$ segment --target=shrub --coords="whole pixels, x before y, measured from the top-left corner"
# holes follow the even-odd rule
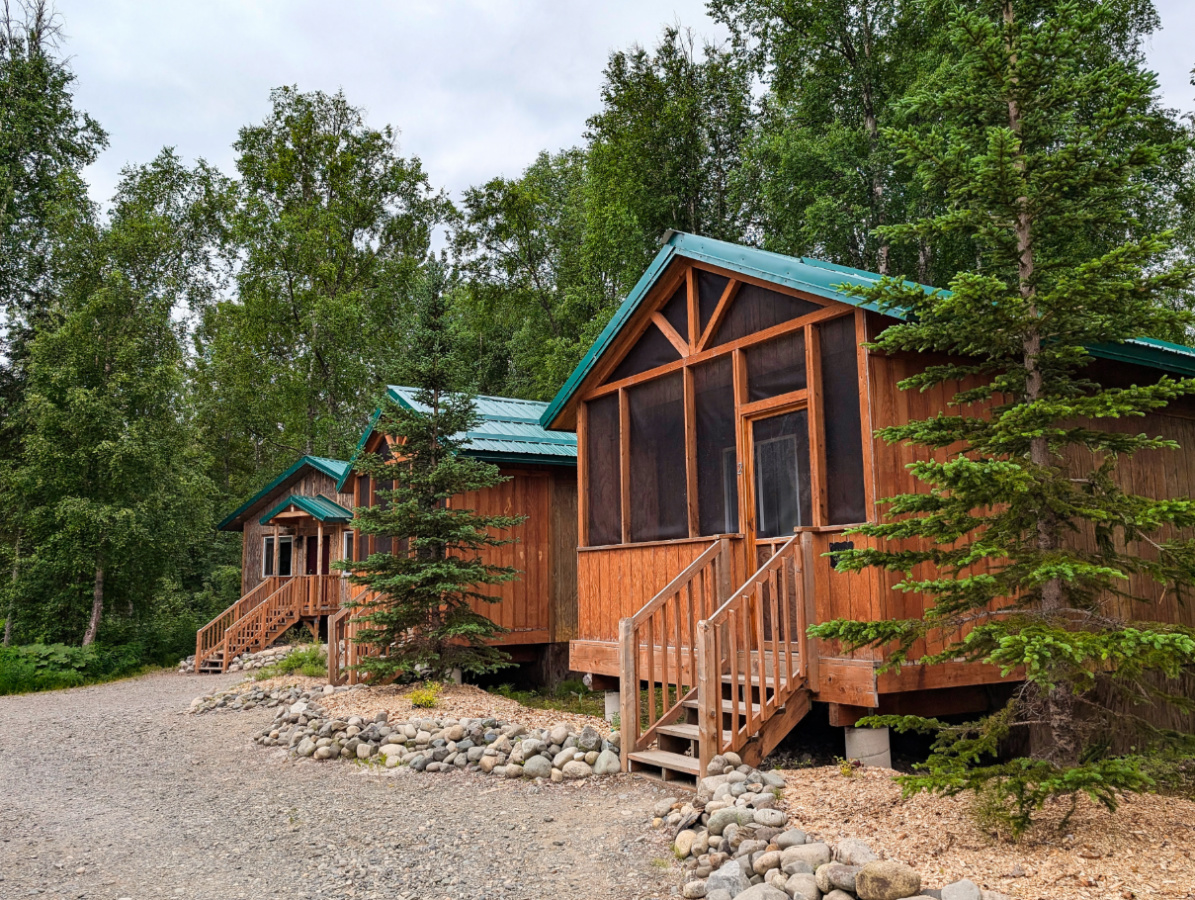
[[[254,675],[254,680],[261,681],[275,676],[298,674],[318,678],[326,676],[327,670],[327,656],[319,645],[309,645],[294,650],[280,661],[258,670]]]
[[[409,693],[408,698],[414,707],[421,708],[434,708],[437,704],[443,686],[439,683],[427,681],[420,687],[416,688]]]
[[[59,644],[32,644],[14,647],[0,648],[0,695],[59,689],[112,680],[145,671],[138,648],[126,645],[109,649],[97,644],[85,648]]]

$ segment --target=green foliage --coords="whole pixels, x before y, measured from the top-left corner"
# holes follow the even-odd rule
[[[408,352],[408,378],[417,389],[414,409],[392,401],[385,406],[375,429],[389,440],[384,453],[360,455],[353,468],[375,480],[379,503],[356,511],[355,524],[361,533],[387,539],[391,550],[373,553],[365,561],[346,564],[354,583],[367,585],[377,596],[357,608],[356,619],[364,625],[356,640],[385,649],[359,665],[375,677],[418,674],[442,680],[454,669],[480,674],[506,665],[506,656],[487,642],[504,631],[470,606],[470,601],[497,602],[500,598],[486,593],[484,588],[516,579],[518,570],[486,563],[479,551],[511,542],[495,535],[525,521],[522,516],[489,516],[445,503],[451,497],[496,486],[504,481],[496,466],[462,454],[466,433],[480,423],[473,397],[467,391],[470,372],[449,331],[445,269],[429,263],[418,300]]]
[[[107,648],[94,644],[87,647],[68,646],[61,644],[33,644],[17,647],[0,647],[0,695],[53,690],[112,680],[140,673],[146,668],[137,650],[128,646]]]
[[[903,573],[896,589],[920,593],[931,600],[922,618],[875,623],[836,621],[818,625],[811,633],[852,646],[883,646],[889,667],[904,663],[920,640],[946,638],[943,651],[917,660],[928,665],[957,658],[998,664],[1007,675],[1023,671],[1026,684],[1006,708],[987,720],[955,728],[930,720],[873,719],[874,724],[923,728],[939,735],[924,774],[903,780],[910,790],[986,790],[990,808],[1006,808],[1011,830],[1019,835],[1048,797],[1084,794],[1112,809],[1117,793],[1150,785],[1135,759],[1108,756],[1109,736],[1134,730],[1154,741],[1164,738],[1130,710],[1142,704],[1182,703],[1172,680],[1195,669],[1195,629],[1124,620],[1110,601],[1132,599],[1140,617],[1149,618],[1148,599],[1130,590],[1131,578],[1152,582],[1185,601],[1195,566],[1195,544],[1182,535],[1195,524],[1195,501],[1185,498],[1158,500],[1135,493],[1115,476],[1118,463],[1140,451],[1168,452],[1175,444],[1142,431],[1136,420],[1195,390],[1195,381],[1166,378],[1126,386],[1096,368],[1086,347],[1144,336],[1176,337],[1191,323],[1175,306],[1195,274],[1151,212],[1173,169],[1192,157],[1192,144],[1158,106],[1155,77],[1144,68],[1139,44],[1154,22],[1149,4],[1052,4],[991,0],[967,8],[945,7],[950,55],[903,104],[915,124],[885,132],[926,189],[941,192],[944,209],[881,230],[896,243],[953,235],[974,245],[979,266],[954,278],[947,293],[892,279],[858,293],[905,318],[876,338],[879,351],[935,353],[941,361],[900,383],[905,390],[954,390],[953,409],[881,432],[885,440],[921,448],[921,459],[910,467],[922,489],[888,500],[884,521],[857,529],[881,544],[837,555],[840,570],[876,566]],[[1031,757],[997,764],[1000,740],[1027,735]]]
[[[285,657],[272,665],[264,667],[254,672],[254,680],[259,681],[279,676],[298,674],[315,678],[326,677],[328,669],[327,656],[319,645],[312,645],[295,648]]]
[[[442,683],[426,680],[422,685],[408,692],[407,698],[416,708],[427,709],[433,708],[438,704],[439,696],[442,691]]]
[[[564,680],[553,689],[516,689],[512,684],[504,684],[492,689],[492,692],[515,701],[528,708],[557,710],[564,712],[600,717],[604,715],[604,698],[600,692],[591,691],[579,680]],[[619,725],[615,723],[611,726],[617,731]]]

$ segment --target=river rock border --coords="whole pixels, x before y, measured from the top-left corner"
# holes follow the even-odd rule
[[[386,712],[379,712],[371,722],[358,715],[337,719],[319,706],[319,698],[335,690],[282,692],[290,702],[282,707],[279,697],[267,694],[265,702],[281,704],[273,722],[253,739],[262,747],[285,747],[296,757],[319,760],[356,759],[390,767],[407,766],[418,772],[435,772],[462,769],[512,778],[542,778],[557,782],[620,772],[618,732],[604,737],[589,724],[579,730],[567,724],[535,729],[493,718],[452,718],[412,717],[409,721],[390,722]]]
[[[923,888],[921,874],[899,861],[883,859],[860,839],[846,839],[832,845],[791,826],[786,813],[778,807],[785,783],[780,775],[746,766],[736,754],[728,753],[713,758],[708,771],[722,773],[703,778],[693,801],[665,800],[656,808],[657,822],[677,829],[673,849],[686,875],[681,897],[687,900],[901,900],[1012,900],[1000,894],[983,890],[967,879],[936,889]]]

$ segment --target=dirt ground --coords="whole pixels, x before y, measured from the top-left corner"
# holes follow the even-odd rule
[[[1153,898],[1195,898],[1195,802],[1157,795],[1126,797],[1115,814],[1084,800],[1063,833],[1057,827],[1069,805],[1059,804],[1044,811],[1041,824],[1013,845],[978,827],[967,798],[945,798],[920,794],[904,800],[890,770],[865,769],[848,779],[837,766],[786,770],[786,804],[796,824],[832,842],[840,837],[862,837],[877,851],[916,867],[928,886],[939,886],[967,877],[984,888],[1024,900],[1121,900]]]
[[[282,749],[258,749],[250,739],[274,718],[270,708],[192,716],[186,713],[193,697],[233,686],[238,676],[191,676],[168,673],[104,685],[0,699],[0,899],[40,894],[89,900],[371,898],[394,900],[657,898],[669,896],[678,881],[665,836],[649,827],[652,809],[665,792],[652,783],[621,776],[560,785],[503,780],[464,772],[432,775],[293,759]]]

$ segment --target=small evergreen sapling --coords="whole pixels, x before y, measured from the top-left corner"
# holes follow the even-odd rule
[[[1192,282],[1192,268],[1173,254],[1168,234],[1149,233],[1148,208],[1158,201],[1157,171],[1190,154],[1190,145],[1168,128],[1156,104],[1154,76],[1143,68],[1135,26],[1117,3],[1049,4],[986,0],[949,16],[953,56],[910,103],[916,127],[889,134],[930,188],[943,191],[949,203],[944,214],[888,230],[897,241],[948,236],[972,242],[979,265],[953,279],[950,292],[931,292],[892,278],[859,294],[905,318],[881,334],[873,346],[885,352],[935,353],[935,362],[900,385],[904,390],[953,390],[953,410],[881,431],[883,440],[924,448],[912,469],[921,489],[889,500],[884,521],[857,529],[877,545],[838,554],[839,569],[874,566],[904,574],[895,589],[924,595],[928,605],[920,618],[871,622],[840,620],[817,625],[810,632],[852,646],[883,646],[890,668],[912,658],[929,665],[957,660],[992,663],[1024,684],[1004,709],[963,726],[915,716],[876,716],[863,723],[937,734],[923,773],[902,778],[907,791],[981,791],[1008,815],[1014,834],[1024,830],[1048,797],[1085,795],[1113,809],[1119,792],[1143,790],[1150,782],[1133,757],[1115,756],[1113,734],[1131,728],[1135,746],[1167,736],[1130,710],[1145,704],[1172,703],[1190,711],[1174,680],[1195,670],[1195,629],[1155,622],[1154,596],[1186,598],[1195,568],[1195,502],[1138,495],[1117,472],[1136,453],[1173,451],[1175,442],[1142,432],[1141,418],[1195,391],[1195,382],[1164,377],[1119,382],[1107,368],[1096,374],[1088,348],[1138,337],[1180,335],[1189,321],[1172,300]],[[1010,736],[1023,736],[1028,757],[996,762]],[[943,648],[934,654],[914,652],[926,638]]]
[[[522,523],[525,517],[484,515],[449,502],[463,493],[488,489],[506,481],[495,465],[461,454],[467,442],[464,434],[479,423],[474,397],[463,389],[468,383],[466,366],[457,354],[449,327],[442,272],[434,262],[429,268],[419,301],[409,354],[409,370],[417,389],[414,409],[389,400],[375,428],[391,443],[382,454],[364,454],[353,463],[356,471],[378,484],[376,506],[356,510],[355,524],[362,534],[381,538],[382,547],[365,560],[347,564],[354,583],[366,585],[377,597],[359,605],[354,616],[362,625],[356,641],[382,648],[380,656],[370,657],[359,666],[378,679],[417,674],[432,679],[445,677],[454,669],[480,674],[503,667],[508,657],[487,642],[505,631],[470,606],[470,601],[498,602],[485,588],[517,579],[519,570],[484,562],[482,550],[512,542],[497,535]]]

